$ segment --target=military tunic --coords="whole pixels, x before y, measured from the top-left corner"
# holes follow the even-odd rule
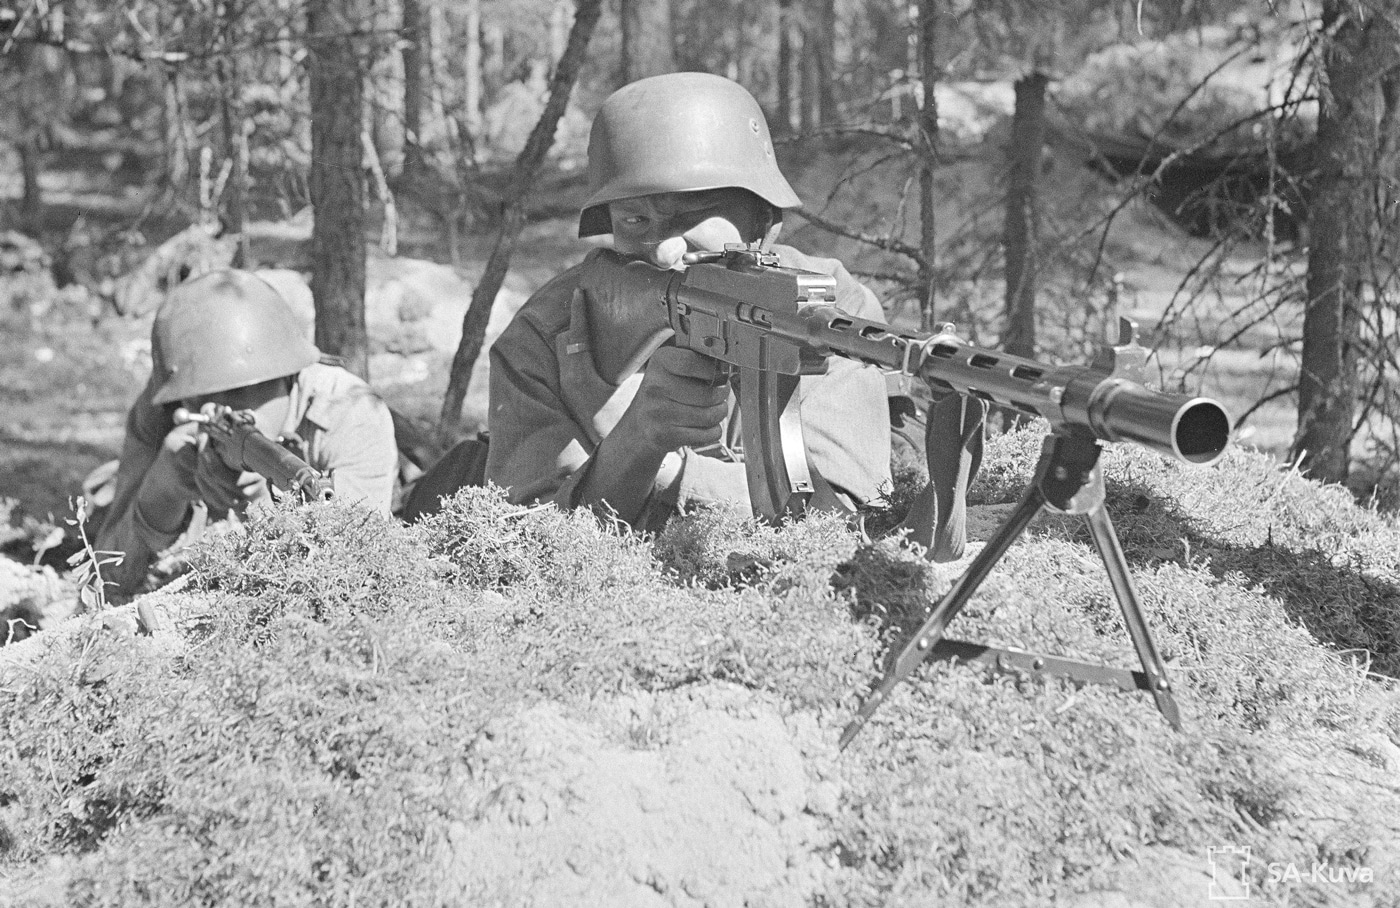
[[[486,472],[489,481],[507,489],[515,502],[551,501],[569,509],[576,504],[577,489],[600,442],[612,431],[637,394],[646,366],[614,382],[601,375],[590,350],[602,328],[592,324],[581,294],[575,293],[585,261],[550,281],[529,299],[491,348],[489,428],[491,436]],[[826,374],[800,377],[797,394],[810,465],[830,484],[839,501],[812,500],[813,506],[861,506],[878,502],[890,487],[890,426],[884,379],[877,369],[834,357]],[[668,455],[655,478],[642,523],[654,527],[675,509],[695,502],[750,507],[744,464],[734,455],[735,401],[731,391],[730,415],[722,428],[731,442],[703,450],[681,449]],[[875,296],[834,259],[812,257],[785,245],[772,246],[783,266],[821,272],[836,277],[836,305],[853,316],[883,322],[884,314]]]
[[[331,478],[339,501],[356,502],[389,514],[399,462],[389,408],[365,382],[340,366],[316,363],[298,372],[292,383],[289,416],[281,434],[311,466]],[[191,533],[188,525],[176,533],[163,533],[150,526],[137,507],[137,493],[173,425],[174,404],[158,405],[151,402],[159,383],[154,376],[128,412],[123,449],[115,479],[116,491],[97,535],[97,549],[125,553],[124,564],[104,572],[105,579],[115,581],[114,596],[121,598],[138,592],[155,557],[178,544],[182,547],[196,536],[204,515],[197,513],[191,521],[197,532]]]

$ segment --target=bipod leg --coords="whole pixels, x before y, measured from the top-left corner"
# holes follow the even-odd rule
[[[1181,719],[1165,670],[1165,666],[1156,646],[1141,610],[1140,603],[1130,576],[1122,549],[1108,513],[1101,502],[1084,515],[1123,614],[1124,622],[1140,660],[1157,708],[1175,730],[1181,730]],[[1098,482],[1102,484],[1101,475],[1096,471]]]
[[[1113,684],[1121,689],[1144,689],[1151,692],[1159,710],[1175,730],[1181,728],[1180,717],[1161,659],[1141,611],[1118,538],[1104,506],[1104,487],[1099,463],[1100,445],[1093,436],[1056,432],[1046,439],[1031,487],[1009,517],[935,608],[874,692],[862,704],[857,714],[841,733],[840,746],[845,748],[897,685],[930,656],[984,662],[997,668],[1063,676],[1077,682]],[[946,629],[1000,558],[1042,509],[1084,516],[1117,598],[1129,633],[1143,667],[1142,673],[1055,656],[1043,656],[943,639]]]
[[[1084,516],[1124,617],[1125,623],[1144,670],[1145,687],[1152,693],[1157,707],[1174,729],[1180,730],[1180,715],[1166,677],[1164,665],[1145,622],[1118,538],[1104,505],[1105,493],[1099,458],[1102,449],[1097,439],[1071,434],[1051,435],[1047,442],[1047,451],[1051,450],[1052,467],[1040,478],[1048,509]]]
[[[845,748],[899,683],[911,674],[933,650],[945,633],[948,625],[961,610],[995,565],[1044,506],[1045,500],[1037,482],[1033,484],[1007,519],[973,560],[970,565],[938,603],[915,635],[902,651],[880,684],[862,704],[856,715],[843,730],[839,744],[841,749]]]

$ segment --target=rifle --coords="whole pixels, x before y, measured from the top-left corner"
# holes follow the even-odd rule
[[[182,406],[175,411],[174,420],[178,423],[198,423],[214,445],[222,459],[232,468],[258,473],[280,491],[296,493],[303,501],[329,501],[334,495],[332,482],[294,453],[266,436],[257,428],[253,411],[240,411],[218,404],[206,403],[200,412],[193,412]]]
[[[598,257],[603,266],[629,268],[663,303],[677,344],[716,358],[737,373],[748,481],[755,512],[769,522],[801,513],[818,479],[807,463],[793,393],[800,374],[821,374],[833,354],[925,381],[935,394],[954,393],[1044,418],[1051,424],[1031,486],[1005,521],[929,615],[840,736],[845,748],[896,686],[928,657],[982,664],[991,668],[1150,691],[1160,712],[1175,729],[1181,721],[1162,662],[1145,620],[1118,539],[1106,510],[1099,458],[1103,442],[1132,442],[1187,464],[1208,465],[1221,458],[1230,440],[1232,421],[1222,405],[1209,398],[1163,393],[1141,385],[1147,357],[1131,320],[1120,319],[1118,343],[1105,349],[1088,365],[1055,366],[967,344],[946,324],[931,333],[909,332],[849,315],[835,307],[835,280],[828,276],[779,266],[776,256],[751,247],[729,246],[723,253],[688,254],[686,271],[653,273],[614,254]],[[945,639],[945,630],[1005,552],[1042,509],[1085,516],[1143,669],[1139,672],[1059,657]]]

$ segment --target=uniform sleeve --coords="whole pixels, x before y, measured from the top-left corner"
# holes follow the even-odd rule
[[[356,385],[337,403],[335,415],[325,432],[320,461],[316,466],[327,474],[333,483],[337,500],[358,503],[385,514],[390,513],[398,468],[398,454],[390,411],[382,399],[367,386]]]
[[[563,507],[572,507],[574,492],[590,456],[578,439],[587,437],[567,411],[560,389],[560,371],[553,339],[532,320],[518,315],[492,346],[490,352],[489,425],[490,437],[486,473],[488,481],[507,490],[512,502],[555,501]]]
[[[117,602],[138,592],[156,555],[176,541],[179,533],[165,534],[154,530],[137,511],[137,494],[159,451],[171,423],[167,408],[152,403],[155,387],[153,382],[147,385],[128,412],[124,440],[115,481],[115,494],[96,532],[96,548],[100,551],[123,553],[123,561],[104,570],[104,578],[114,583],[109,595]]]
[[[690,449],[682,449],[683,463],[677,480],[676,503],[680,508],[692,504],[725,504],[750,509],[751,505],[745,464],[702,454]]]

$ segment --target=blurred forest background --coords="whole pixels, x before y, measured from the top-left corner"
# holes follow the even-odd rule
[[[1397,357],[1397,185],[1400,163],[1400,2],[1341,0],[775,0],[180,0],[11,0],[0,12],[5,167],[0,168],[6,320],[99,337],[87,349],[114,346],[112,322],[139,325],[169,285],[203,268],[226,265],[287,270],[309,287],[317,343],[381,386],[426,457],[481,424],[468,402],[481,391],[480,351],[527,292],[589,248],[573,237],[590,117],[606,94],[633,79],[675,70],[705,70],[738,79],[765,105],[786,168],[807,204],[785,228],[798,245],[839,255],[880,293],[892,320],[925,328],[949,320],[973,342],[1051,361],[1087,358],[1121,314],[1137,319],[1154,351],[1152,384],[1226,399],[1246,440],[1386,508],[1400,500],[1400,361]],[[389,262],[433,262],[464,278],[413,303],[427,311],[455,293],[450,322],[423,322],[442,356],[412,378],[382,356],[414,352],[412,343],[376,338],[376,293]],[[6,379],[64,363],[49,346],[6,347]],[[123,409],[138,378],[84,375]],[[29,380],[27,402],[76,386],[53,375]],[[9,441],[37,446],[41,429],[11,424]]]

